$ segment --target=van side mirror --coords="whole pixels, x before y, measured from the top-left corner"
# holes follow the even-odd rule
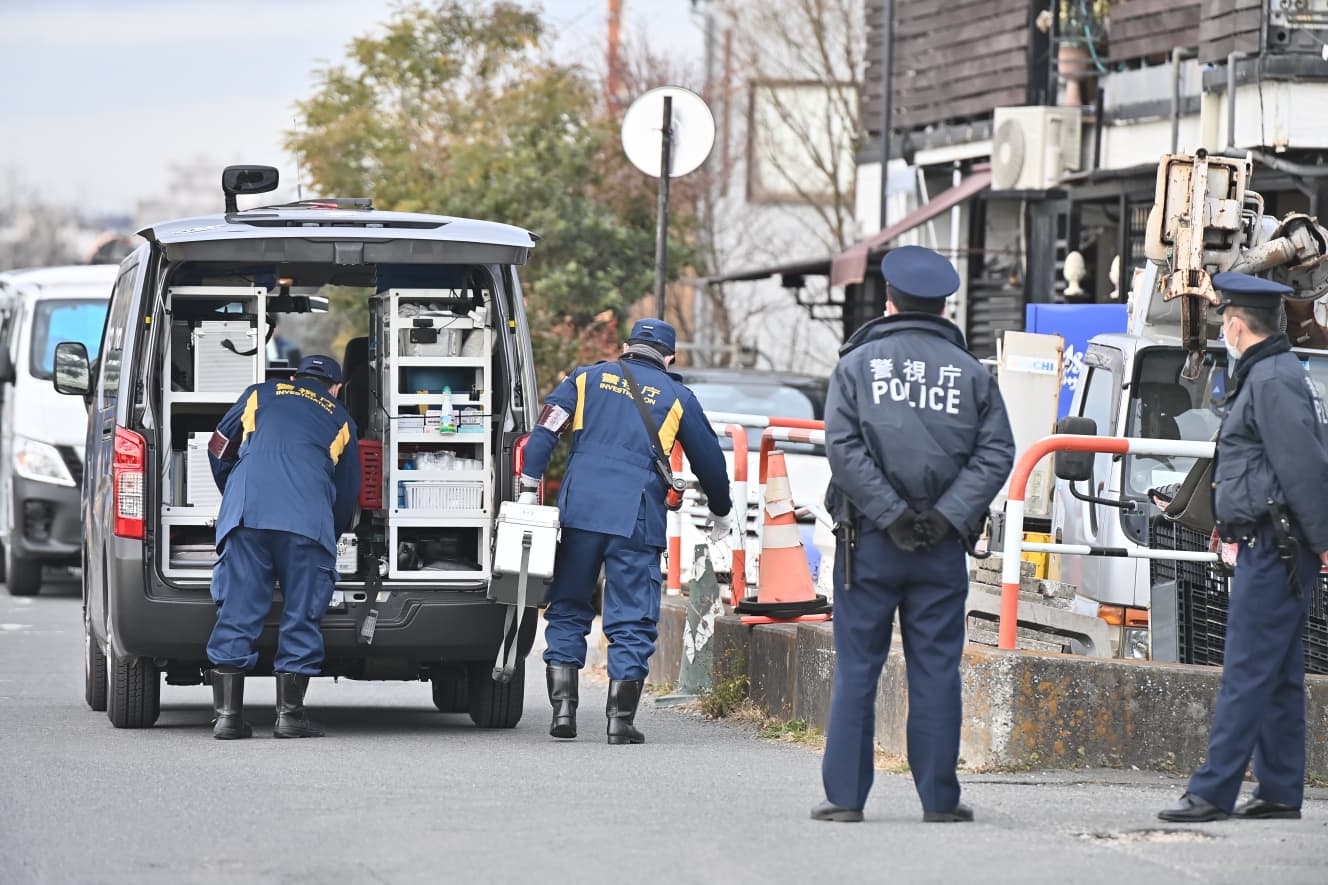
[[[0,383],[14,383],[16,375],[13,363],[7,349],[0,348]]]
[[[1054,453],[1054,471],[1057,478],[1074,482],[1088,481],[1092,478],[1095,453],[1083,451],[1069,451],[1061,450]],[[1056,427],[1057,434],[1096,435],[1096,423],[1092,418],[1068,416],[1059,421]]]
[[[57,344],[55,349],[53,383],[57,393],[83,396],[91,391],[91,373],[87,350],[82,342],[65,341]]]

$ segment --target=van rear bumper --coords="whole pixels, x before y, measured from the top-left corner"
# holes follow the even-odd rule
[[[378,606],[379,617],[371,646],[357,642],[358,607],[329,611],[322,621],[326,658],[345,660],[391,658],[420,662],[452,662],[489,660],[496,656],[507,608],[487,600],[482,592],[414,590],[395,592]],[[149,577],[145,583],[141,560],[120,560],[115,563],[109,602],[109,630],[112,646],[119,655],[147,657],[187,663],[205,663],[205,645],[216,621],[216,606],[205,590],[177,590]],[[278,601],[266,621],[257,647],[260,655],[269,659],[275,650],[281,606]]]

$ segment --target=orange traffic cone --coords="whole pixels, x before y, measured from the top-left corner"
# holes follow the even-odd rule
[[[768,457],[767,478],[757,596],[744,598],[734,609],[745,616],[741,620],[746,624],[825,620],[830,617],[831,607],[825,596],[817,595],[794,515],[790,486],[783,453],[776,449]]]

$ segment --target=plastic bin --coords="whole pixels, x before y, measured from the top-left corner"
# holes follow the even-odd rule
[[[409,510],[484,510],[484,483],[476,481],[406,481],[401,483],[404,492],[402,508]]]

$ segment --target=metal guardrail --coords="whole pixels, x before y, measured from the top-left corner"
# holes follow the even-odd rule
[[[1042,458],[1055,451],[1081,451],[1112,454],[1161,455],[1201,458],[1213,458],[1216,444],[1210,442],[1056,434],[1037,441],[1019,457],[1012,472],[1006,504],[1006,523],[1003,550],[1001,604],[998,645],[1001,649],[1015,649],[1017,635],[1021,555],[1022,551],[1153,559],[1217,562],[1219,554],[1188,551],[1169,551],[1135,547],[1099,547],[1088,545],[1026,542],[1022,539],[1026,489],[1031,472]]]
[[[745,579],[746,557],[745,540],[748,503],[748,427],[764,427],[759,461],[759,500],[763,498],[766,475],[766,459],[775,441],[794,441],[824,444],[823,421],[811,419],[786,418],[745,413],[713,412],[706,414],[713,429],[732,438],[734,447],[734,473],[731,491],[734,510],[730,536],[731,556],[731,599],[742,599],[746,589]],[[666,594],[675,596],[681,594],[681,534],[683,515],[680,511],[670,511],[667,518],[668,566],[666,581]],[[671,465],[675,473],[681,472],[683,465],[682,447],[675,444],[671,457]],[[811,511],[820,519],[824,516],[824,511],[817,507]],[[760,514],[764,509],[758,506],[758,537],[760,530]],[[800,435],[810,433],[814,438]]]

